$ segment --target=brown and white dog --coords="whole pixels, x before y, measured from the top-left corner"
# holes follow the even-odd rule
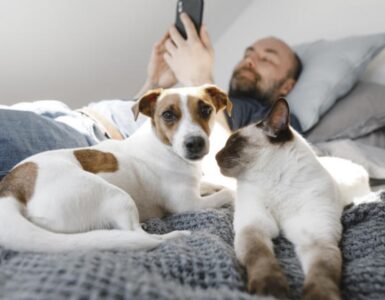
[[[152,119],[129,138],[123,141],[108,140],[92,147],[49,151],[32,156],[18,164],[0,183],[0,245],[15,250],[50,252],[95,249],[147,249],[155,247],[165,240],[186,235],[190,232],[176,231],[162,235],[147,234],[140,226],[140,222],[153,217],[161,217],[168,213],[177,213],[211,207],[218,207],[233,202],[234,195],[230,190],[224,189],[204,197],[200,196],[201,176],[200,161],[209,149],[209,134],[215,122],[215,112],[231,106],[226,94],[213,85],[208,85],[200,87],[150,91],[141,98],[133,108],[134,117],[137,118],[140,112]]]

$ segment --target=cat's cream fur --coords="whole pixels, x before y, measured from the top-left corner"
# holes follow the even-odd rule
[[[327,171],[304,138],[289,126],[289,108],[285,99],[279,99],[268,116],[263,121],[244,128],[232,134],[224,147],[217,155],[217,160],[223,174],[237,179],[237,192],[234,217],[235,247],[237,258],[246,267],[249,291],[259,294],[270,294],[280,298],[288,298],[288,287],[286,279],[274,255],[272,239],[281,233],[293,243],[305,274],[303,299],[340,299],[339,287],[341,272],[341,254],[338,246],[342,231],[340,219],[344,206],[351,195],[342,196],[343,189],[328,172],[333,170],[333,161],[325,161],[330,171]],[[369,191],[368,182],[363,182],[362,194]],[[368,177],[362,176],[363,180]]]

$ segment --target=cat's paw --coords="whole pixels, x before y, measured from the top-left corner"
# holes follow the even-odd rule
[[[289,287],[285,275],[281,272],[275,271],[277,272],[270,272],[266,274],[261,274],[256,269],[253,273],[248,275],[248,289],[249,293],[260,295],[268,296],[268,295],[276,297],[278,299],[289,299]]]
[[[332,281],[320,279],[321,280],[317,281],[305,283],[303,290],[302,297],[302,299],[307,300],[341,300],[339,289]]]

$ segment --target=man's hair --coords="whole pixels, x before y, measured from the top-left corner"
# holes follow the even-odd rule
[[[289,70],[288,75],[289,78],[293,78],[296,82],[297,81],[302,71],[303,67],[302,63],[297,53],[293,52],[294,56],[294,66]]]

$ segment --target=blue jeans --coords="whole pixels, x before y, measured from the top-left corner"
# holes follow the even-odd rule
[[[0,109],[0,179],[8,173],[11,168],[19,162],[27,157],[37,153],[49,150],[64,148],[70,148],[90,146],[96,143],[64,123],[54,121],[52,118],[42,116],[32,112],[6,109]]]

